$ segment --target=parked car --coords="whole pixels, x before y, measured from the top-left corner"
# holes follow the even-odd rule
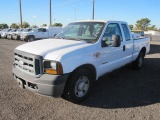
[[[27,30],[25,30],[21,33],[20,38],[22,41],[27,41],[27,38],[29,37],[27,37],[29,33],[31,33],[38,32],[38,28],[30,28]]]
[[[37,39],[52,38],[63,29],[60,27],[48,27],[46,28],[38,28],[38,30],[37,31],[33,30],[29,32],[25,33],[22,34],[21,39],[25,41],[29,41],[29,42],[33,41]]]
[[[9,31],[7,35],[7,39],[10,40],[14,39],[12,37],[12,35],[19,29],[13,29]]]
[[[18,29],[17,31],[12,34],[12,38],[15,40],[20,40],[20,36],[21,32],[23,32],[24,29]]]
[[[36,93],[56,97],[62,97],[72,102],[76,103],[81,101],[87,98],[91,91],[93,86],[94,81],[98,80],[99,77],[103,75],[121,67],[127,64],[132,63],[135,69],[142,69],[145,55],[149,52],[150,48],[150,38],[143,38],[134,40],[131,33],[130,29],[127,23],[122,21],[82,21],[80,22],[75,22],[71,23],[64,28],[61,32],[57,34],[55,38],[42,40],[29,43],[18,46],[14,51],[14,62],[12,71],[15,79],[21,87],[29,90]]]
[[[1,34],[3,31],[4,30],[0,29],[0,37],[1,39]]]
[[[12,30],[13,29],[4,29],[1,34],[1,37],[5,39],[7,39],[8,32]]]

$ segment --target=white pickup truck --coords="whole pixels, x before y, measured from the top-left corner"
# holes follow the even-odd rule
[[[44,28],[38,28],[37,30],[33,30],[29,32],[25,33],[22,33],[21,37],[21,41],[22,40],[26,41],[31,42],[37,39],[38,39],[53,38],[55,35],[59,33],[62,29],[61,27],[48,27]]]
[[[112,71],[121,67],[127,64],[132,63],[134,68],[139,69],[143,66],[144,56],[149,52],[150,48],[150,38],[144,38],[133,40],[131,32],[126,22],[116,21],[81,21],[68,24],[54,39],[49,39],[27,43],[17,47],[14,51],[14,55],[13,74],[19,85],[23,88],[29,89],[33,92],[49,96],[58,97],[62,96],[64,98],[75,103],[84,100],[88,96],[92,89],[94,81],[97,80],[101,76]]]

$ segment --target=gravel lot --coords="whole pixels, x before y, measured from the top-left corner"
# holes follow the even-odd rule
[[[155,36],[151,42],[151,49],[150,53],[145,58],[145,64],[142,70],[133,70],[130,66],[126,66],[120,69],[102,77],[95,84],[93,92],[91,96],[85,101],[80,104],[74,104],[67,101],[61,98],[44,97],[44,96],[37,95],[25,89],[21,89],[13,78],[11,69],[13,61],[13,52],[14,48],[20,45],[25,43],[21,41],[17,41],[0,39],[0,96],[0,120],[18,120],[39,120],[48,119],[73,120],[71,119],[80,120],[131,120],[129,119],[138,120],[145,120],[143,119],[152,120],[160,120],[160,37]]]

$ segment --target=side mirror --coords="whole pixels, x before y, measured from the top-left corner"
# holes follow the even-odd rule
[[[121,44],[120,36],[116,34],[112,35],[112,39],[113,43],[112,41],[112,47],[119,47]]]

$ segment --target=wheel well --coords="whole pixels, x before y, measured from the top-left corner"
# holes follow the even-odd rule
[[[96,80],[96,75],[97,77],[96,73],[96,69],[93,65],[89,64],[86,64],[82,65],[78,67],[75,69],[74,70],[71,74],[75,74],[73,73],[80,69],[85,69],[90,71],[92,75],[94,80]]]
[[[65,91],[66,87],[69,82],[70,79],[75,72],[81,69],[85,69],[89,70],[89,73],[90,71],[93,77],[94,82],[96,79],[96,69],[93,65],[89,64],[85,64],[83,65],[82,65],[73,70],[69,76],[67,80],[65,85],[63,93]],[[62,96],[63,96],[63,95],[62,94]]]
[[[146,51],[146,49],[147,48],[143,47],[140,52],[143,52],[144,53],[144,57],[145,57]]]
[[[28,38],[32,36],[33,37],[35,38],[35,36],[33,35],[29,35]]]

